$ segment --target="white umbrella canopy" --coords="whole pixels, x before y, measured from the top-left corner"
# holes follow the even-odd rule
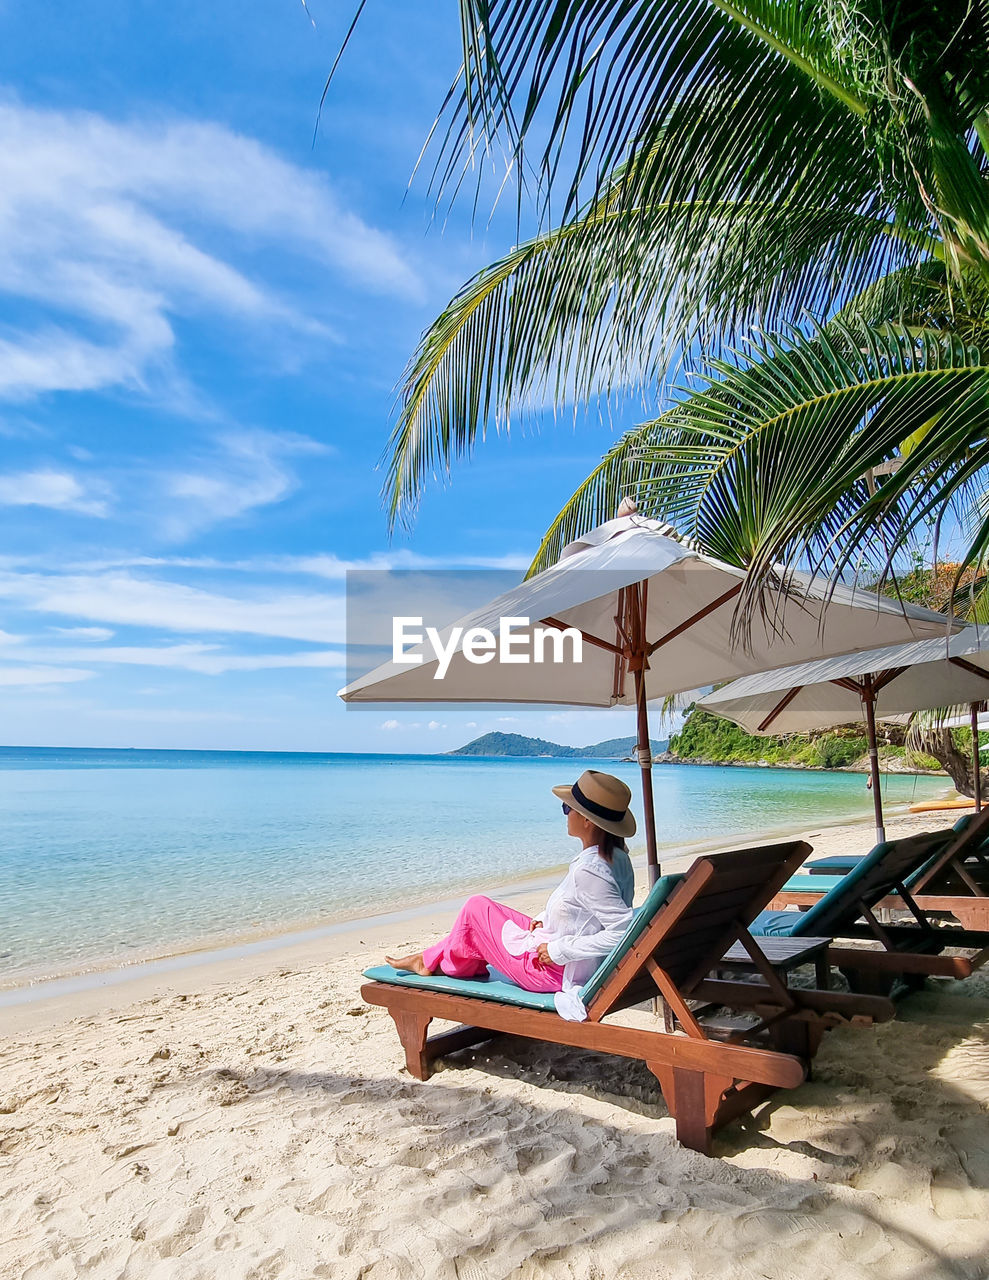
[[[445,643],[455,627],[496,629],[501,617],[528,618],[531,624],[513,629],[521,640],[549,619],[580,630],[585,638],[582,663],[476,664],[466,658],[459,642],[442,681],[434,678],[439,663],[432,649],[422,649],[423,663],[414,667],[388,662],[350,683],[339,695],[345,702],[393,702],[502,701],[607,707],[637,702],[628,670],[616,674],[616,652],[629,647],[615,631],[622,589],[647,584],[639,612],[650,659],[645,678],[647,698],[657,698],[781,664],[792,658],[807,659],[946,634],[945,616],[842,585],[835,589],[806,575],[790,575],[793,597],[783,607],[782,628],[769,618],[755,620],[748,645],[735,644],[731,635],[732,603],[743,583],[745,571],[704,555],[669,537],[660,523],[632,515],[606,522],[566,549],[559,562],[441,631]]]
[[[752,734],[804,733],[864,720],[868,734],[878,838],[884,838],[874,720],[966,703],[978,710],[989,695],[989,632],[967,626],[954,635],[824,659],[740,678],[698,700],[701,708],[728,719]]]
[[[944,637],[950,624],[944,615],[842,585],[836,588],[806,575],[791,574],[768,616],[755,620],[745,646],[732,637],[733,602],[741,590],[746,572],[700,553],[671,536],[669,527],[633,514],[606,522],[566,548],[557,563],[442,630],[439,641],[453,651],[442,679],[436,679],[441,664],[431,645],[407,651],[423,658],[417,666],[388,661],[347,685],[338,695],[347,703],[511,702],[607,707],[622,704],[638,706],[638,755],[643,781],[647,853],[652,872],[656,865],[646,701],[787,663],[925,638]],[[582,662],[473,662],[465,653],[465,640],[476,627],[496,632],[504,618],[529,620],[512,629],[521,649],[530,644],[534,628],[578,629],[583,637]]]
[[[953,636],[837,656],[740,678],[700,699],[698,705],[728,719],[753,734],[803,733],[862,720],[862,676],[871,676],[877,720],[928,709],[980,702],[989,697],[989,631],[967,626]]]

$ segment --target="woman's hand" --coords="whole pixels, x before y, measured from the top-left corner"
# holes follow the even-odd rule
[[[553,963],[549,950],[548,944],[544,942],[539,944],[534,955],[534,962],[537,967],[541,968]]]
[[[543,926],[542,920],[538,919],[531,919],[528,926],[528,931],[531,932]]]

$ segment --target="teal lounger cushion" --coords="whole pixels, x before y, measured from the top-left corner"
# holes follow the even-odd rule
[[[820,874],[815,875],[801,874],[792,877],[785,883],[784,890],[791,892],[804,892],[822,894],[827,893],[844,880],[844,874],[838,874],[831,876]]]
[[[828,935],[837,910],[847,903],[850,910],[858,914],[854,906],[858,896],[854,892],[857,886],[894,848],[891,842],[880,842],[860,861],[856,867],[842,878],[801,876],[792,878],[785,887],[792,888],[795,880],[799,883],[818,882],[823,896],[805,912],[762,912],[749,929],[755,936],[815,936],[815,930],[823,919],[827,922],[821,936]]]
[[[835,855],[830,857],[824,857],[811,861],[806,864],[809,869],[809,874],[816,875],[843,875],[852,870],[856,867],[864,855]]]
[[[397,985],[410,986],[462,996],[470,996],[519,1006],[554,1011],[553,992],[544,993],[527,991],[502,978],[476,979],[459,979],[440,974],[434,974],[428,977],[394,969],[389,965],[381,965],[364,970],[364,976],[372,980]]]
[[[387,964],[365,969],[364,976],[374,981],[415,987],[457,995],[486,999],[519,1006],[555,1011],[554,993],[531,992],[512,983],[489,965],[489,979],[455,979],[439,973],[426,977],[395,969]],[[590,1002],[630,947],[637,941],[659,908],[682,879],[682,875],[662,876],[654,886],[640,908],[636,909],[623,937],[610,954],[604,958],[598,968],[581,990],[581,997],[585,1004]]]
[[[789,937],[794,930],[794,926],[802,920],[804,912],[795,911],[765,911],[759,914],[750,927],[750,932],[753,936],[770,937]]]
[[[823,870],[815,875],[799,874],[788,880],[782,891],[826,894],[840,884],[847,875],[856,870],[864,861],[864,857],[854,860],[854,865],[845,871],[841,871],[835,868],[833,875],[824,874]],[[907,878],[906,883],[908,889],[925,873],[938,855],[935,854],[912,872]],[[890,895],[896,895],[896,889],[890,888]]]
[[[822,875],[843,875],[856,868],[866,855],[835,855],[812,860],[806,864],[811,874]],[[965,814],[954,823],[952,830],[956,834],[962,834],[974,819],[975,814]],[[915,875],[914,879],[924,871],[923,867]],[[792,880],[786,887],[791,888],[795,887]]]
[[[623,937],[610,954],[603,959],[599,967],[584,985],[581,991],[581,998],[585,1005],[589,1004],[629,949],[633,946],[683,877],[680,873],[660,877],[650,891],[640,908],[636,909]]]

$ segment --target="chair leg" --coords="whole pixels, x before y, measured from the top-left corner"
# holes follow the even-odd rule
[[[811,1063],[820,1045],[826,1026],[821,1019],[786,1018],[775,1024],[770,1033],[771,1042],[774,1049],[797,1057],[807,1064],[809,1079]]]
[[[853,993],[883,996],[889,996],[895,984],[896,975],[891,973],[842,967],[840,971],[848,983],[850,989]]]
[[[648,1067],[660,1082],[667,1108],[675,1122],[677,1140],[682,1146],[706,1155],[711,1155],[713,1131],[719,1122],[718,1112],[725,1094],[732,1086],[732,1078],[714,1075],[704,1071],[673,1067],[666,1063],[647,1062]]]
[[[406,1066],[412,1076],[423,1081],[428,1079],[431,1073],[431,1064],[425,1052],[427,1029],[432,1019],[430,1015],[415,1012],[396,1010],[388,1010],[395,1024],[405,1054]]]
[[[683,1146],[706,1155],[711,1155],[713,1119],[705,1114],[705,1077],[703,1073],[674,1069],[676,1100],[676,1132],[678,1142]]]

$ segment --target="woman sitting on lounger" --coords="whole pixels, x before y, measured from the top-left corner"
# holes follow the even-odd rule
[[[486,977],[489,964],[516,985],[531,991],[561,993],[555,1004],[562,1015],[578,1021],[587,1016],[577,992],[622,937],[632,917],[633,873],[623,837],[635,834],[636,822],[628,807],[632,793],[623,782],[610,775],[588,769],[572,786],[554,786],[553,793],[562,800],[569,835],[582,841],[582,851],[572,859],[566,877],[551,896],[541,917],[534,919],[482,895],[473,896],[465,903],[449,935],[423,952],[399,958],[385,957],[393,967],[425,976],[438,972],[457,978]]]

